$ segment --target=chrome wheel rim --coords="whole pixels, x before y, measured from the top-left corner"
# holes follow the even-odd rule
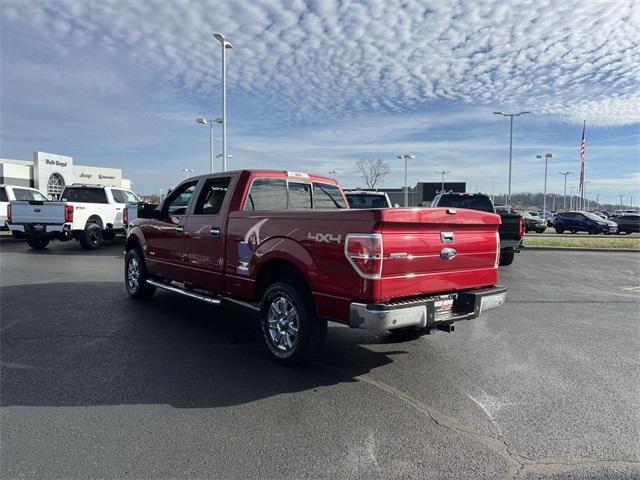
[[[134,291],[138,289],[140,274],[140,267],[138,262],[135,258],[131,258],[128,263],[127,268],[127,281],[130,289]]]
[[[271,302],[269,306],[267,319],[270,339],[275,348],[285,352],[293,350],[296,344],[298,337],[299,320],[297,311],[294,305],[285,296],[277,296]]]

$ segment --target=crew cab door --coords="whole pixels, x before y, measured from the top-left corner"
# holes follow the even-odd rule
[[[192,211],[185,221],[185,260],[188,279],[184,280],[205,289],[221,293],[224,287],[223,275],[225,254],[224,250],[226,231],[226,214],[234,182],[231,176],[220,176],[219,177],[207,178],[200,189]]]
[[[149,272],[172,280],[185,281],[184,223],[198,181],[191,181],[180,185],[171,193],[163,203],[155,219],[144,225],[143,230],[145,238],[145,254]]]

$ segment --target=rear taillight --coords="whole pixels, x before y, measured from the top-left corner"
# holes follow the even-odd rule
[[[494,267],[496,270],[499,266],[500,256],[501,252],[500,243],[500,236],[498,231],[497,230],[495,234],[496,238],[496,255]]]
[[[12,223],[12,214],[11,203],[7,204],[7,219],[8,223]]]
[[[123,209],[122,217],[124,226],[125,225],[126,227],[128,223],[128,210],[126,206]]]
[[[356,271],[361,277],[369,279],[379,279],[381,275],[383,260],[383,243],[381,234],[347,234],[345,241],[345,256]]]
[[[520,228],[519,235],[520,237],[524,237],[526,232],[525,226],[526,224],[524,217],[520,217],[520,222],[519,224]]]
[[[65,207],[65,222],[68,223],[72,223],[74,219],[74,209],[73,205],[66,204]]]

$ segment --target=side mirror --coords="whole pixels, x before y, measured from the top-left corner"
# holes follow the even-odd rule
[[[158,205],[142,202],[137,205],[137,217],[145,219],[157,218],[155,212],[161,213],[157,209]]]

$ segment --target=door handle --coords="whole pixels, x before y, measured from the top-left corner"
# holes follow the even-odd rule
[[[218,227],[213,226],[210,230],[210,233],[213,238],[220,238],[220,228]]]
[[[176,234],[179,236],[183,236],[184,234],[184,226],[180,225],[179,224],[176,228]]]

